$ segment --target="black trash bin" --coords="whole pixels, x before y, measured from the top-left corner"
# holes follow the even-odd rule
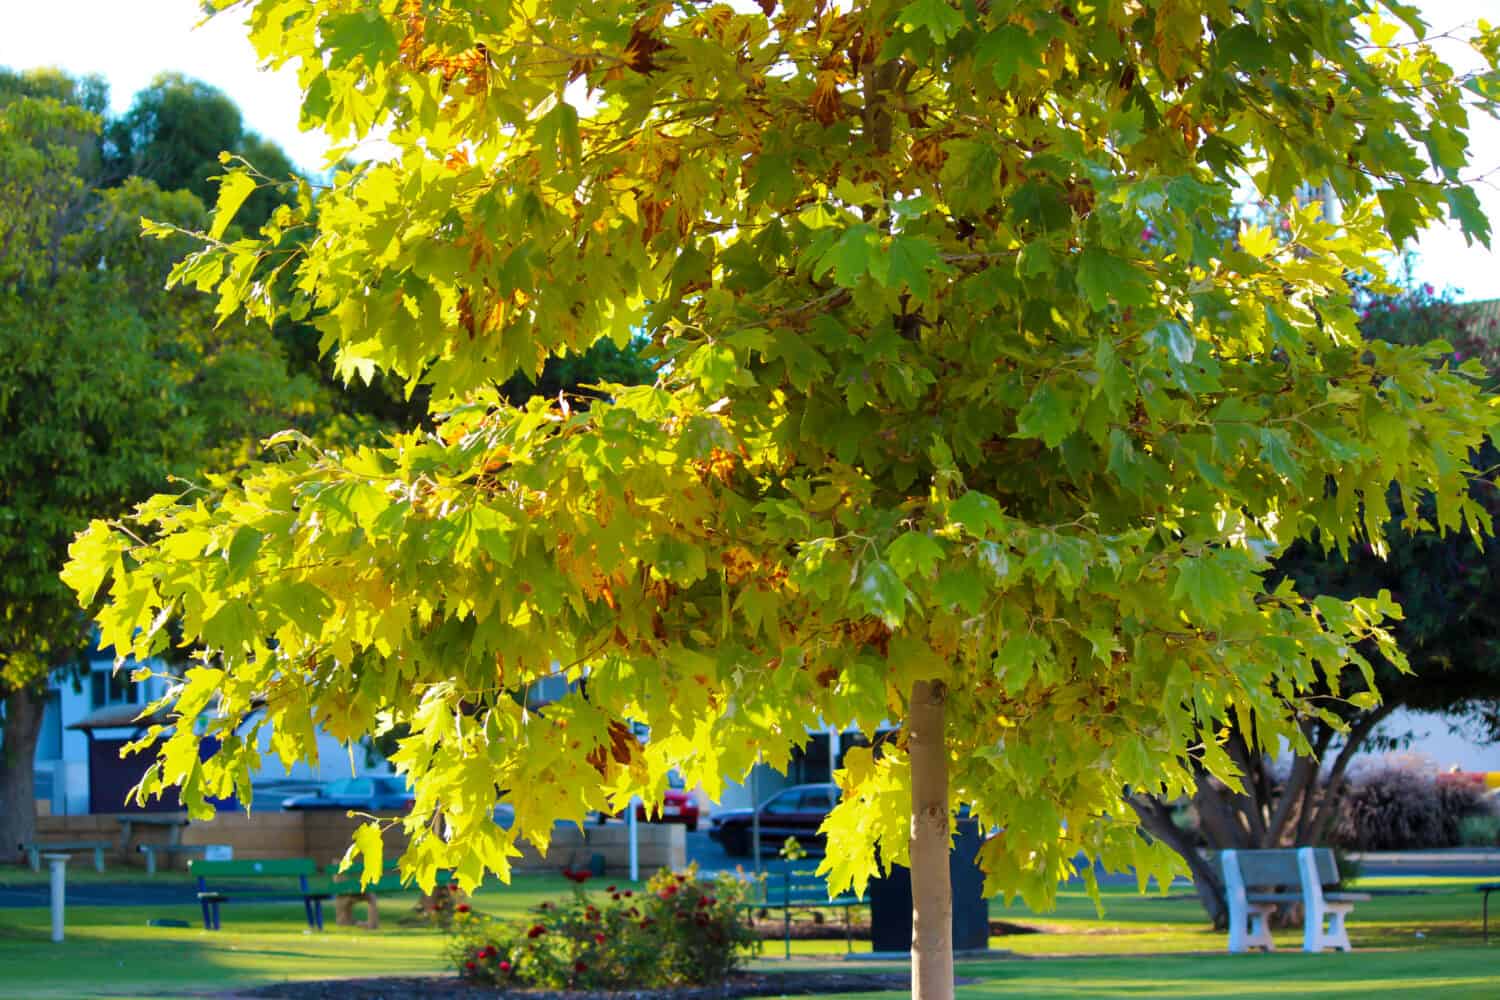
[[[950,860],[950,876],[953,888],[953,946],[956,951],[978,951],[987,949],[989,934],[988,901],[983,892],[983,874],[976,861],[982,840],[977,821],[970,819],[959,819]],[[872,949],[876,952],[906,952],[910,950],[912,938],[912,900],[910,871],[902,866],[892,866],[888,875],[871,880],[868,892],[870,902]]]

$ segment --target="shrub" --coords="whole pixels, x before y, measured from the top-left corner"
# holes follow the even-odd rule
[[[695,866],[680,874],[662,870],[639,892],[609,886],[601,893],[590,893],[580,881],[569,899],[543,905],[526,921],[503,923],[465,909],[457,914],[447,953],[458,974],[467,980],[494,985],[569,989],[609,989],[721,983],[736,969],[756,943],[752,930],[740,907],[749,888],[730,874],[706,881],[697,879]]]
[[[1500,816],[1488,814],[1467,816],[1460,821],[1459,832],[1461,845],[1475,847],[1500,845]]]
[[[1342,803],[1332,840],[1340,846],[1357,851],[1420,849],[1457,846],[1461,843],[1460,826],[1465,817],[1488,815],[1491,811],[1482,788],[1468,782],[1440,780],[1435,772],[1397,765],[1368,770],[1352,781]]]

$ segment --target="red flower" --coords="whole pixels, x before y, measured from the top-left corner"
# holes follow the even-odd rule
[[[501,960],[498,965],[498,970],[503,973],[508,973],[511,969],[511,964],[505,960]]]
[[[670,899],[677,893],[678,889],[676,885],[668,885],[659,892],[659,898],[664,899]]]
[[[574,969],[576,973],[583,973],[587,968],[586,964],[581,961],[575,962]]]
[[[615,893],[617,890],[615,885],[610,885],[605,888],[605,892]]]
[[[625,890],[622,894],[624,897],[629,898],[633,896],[633,891],[629,890]]]
[[[457,913],[466,913],[470,912],[470,907],[468,904],[464,904],[460,903],[456,908]]]
[[[534,939],[546,933],[546,928],[542,925],[538,924],[532,926],[527,933],[527,937],[530,939]]]
[[[476,965],[474,961],[469,961],[465,963],[466,970],[473,971],[476,969]]]
[[[582,884],[592,877],[592,872],[586,869],[574,870],[570,868],[564,868],[562,874],[567,878],[575,883]]]
[[[596,943],[601,945],[605,943],[606,939],[606,935],[601,932],[594,935],[594,940]]]

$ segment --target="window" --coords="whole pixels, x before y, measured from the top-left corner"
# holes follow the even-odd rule
[[[136,684],[130,680],[128,670],[115,671],[110,669],[92,671],[91,676],[91,707],[95,709],[115,704],[132,704],[136,702]]]
[[[833,804],[828,789],[810,789],[802,792],[801,807],[802,811],[819,812],[830,810]]]
[[[798,811],[801,793],[794,791],[781,793],[764,804],[763,811],[768,814],[777,815],[791,814]]]

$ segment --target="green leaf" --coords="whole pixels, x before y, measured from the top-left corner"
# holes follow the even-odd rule
[[[80,605],[86,607],[91,604],[104,580],[119,563],[120,539],[116,538],[106,522],[97,519],[69,545],[69,560],[61,572],[62,581],[76,593]]]
[[[946,513],[949,522],[960,525],[971,535],[977,538],[985,538],[990,531],[1001,533],[1006,525],[999,503],[993,498],[977,491],[969,491],[948,505]]]
[[[1491,240],[1491,230],[1490,223],[1474,191],[1468,187],[1447,188],[1444,193],[1451,217],[1460,224],[1467,243],[1471,246],[1476,241],[1488,248]]]
[[[991,70],[995,83],[1002,88],[1007,88],[1023,68],[1036,68],[1039,64],[1038,60],[1045,40],[1016,24],[1005,24],[982,36],[975,52],[976,65],[982,68],[988,66]]]
[[[942,560],[944,553],[942,546],[925,532],[908,531],[886,547],[885,557],[900,578],[904,580],[914,575],[922,577],[930,576],[938,562]]]
[[[878,234],[872,225],[860,222],[850,227],[819,260],[814,273],[819,276],[832,269],[836,283],[844,288],[854,288],[865,275],[870,272],[876,253],[874,242]]]
[[[211,239],[217,240],[221,238],[244,202],[257,189],[257,182],[247,170],[240,168],[220,177],[215,213],[208,234]]]
[[[229,571],[228,582],[236,582],[243,580],[253,565],[262,541],[262,533],[246,524],[236,530],[226,553],[226,559]]]
[[[1049,448],[1055,448],[1070,434],[1076,430],[1081,416],[1077,402],[1071,395],[1045,381],[1038,388],[1018,415],[1016,437],[1035,438],[1042,440]]]
[[[908,593],[899,576],[890,564],[882,560],[874,559],[866,562],[862,567],[854,597],[855,602],[864,612],[879,617],[890,629],[898,626],[904,617]]]
[[[1221,553],[1213,553],[1205,556],[1188,558],[1178,562],[1176,580],[1171,596],[1172,600],[1185,602],[1195,609],[1200,622],[1211,625],[1219,623],[1238,603],[1238,579],[1227,568]]]
[[[928,270],[949,270],[940,257],[937,247],[928,240],[916,237],[897,237],[892,240],[887,254],[888,262],[885,284],[893,288],[908,288],[916,298],[926,300],[932,289]]]
[[[1129,262],[1105,250],[1091,248],[1083,251],[1080,258],[1077,275],[1078,288],[1095,310],[1103,310],[1112,300],[1123,307],[1147,306],[1152,302],[1151,287],[1144,273]]]
[[[904,7],[898,17],[898,22],[908,32],[926,29],[934,43],[941,45],[949,38],[954,36],[964,27],[964,18],[961,12],[948,4],[945,0],[916,0]]]

